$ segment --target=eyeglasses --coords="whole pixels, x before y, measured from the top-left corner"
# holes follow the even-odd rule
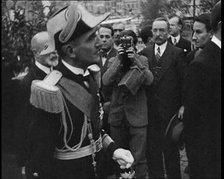
[[[110,39],[112,37],[109,35],[99,35],[100,40],[101,39],[106,38],[106,39]]]

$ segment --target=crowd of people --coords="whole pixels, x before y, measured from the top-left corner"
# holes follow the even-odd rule
[[[188,161],[188,172],[190,179],[213,178],[221,178],[221,0],[213,8],[210,14],[201,14],[194,19],[192,33],[192,40],[188,41],[182,37],[183,21],[179,16],[173,15],[168,18],[162,17],[155,18],[151,24],[142,28],[138,34],[128,29],[122,23],[112,24],[100,24],[110,15],[107,13],[96,17],[79,4],[72,4],[56,12],[47,22],[47,31],[37,33],[31,40],[31,49],[34,56],[35,62],[21,78],[16,78],[18,94],[16,98],[17,114],[14,120],[16,157],[18,166],[21,167],[21,172],[29,179],[35,178],[46,179],[64,179],[111,178],[133,178],[140,179],[153,178],[181,179],[180,155],[179,151],[185,148]],[[183,124],[182,128],[176,128],[179,123]],[[170,132],[174,135],[166,135]]]

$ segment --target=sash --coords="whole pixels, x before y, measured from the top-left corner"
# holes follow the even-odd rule
[[[62,77],[57,84],[58,87],[67,100],[68,100],[81,111],[88,117],[90,118],[91,111],[93,104],[93,98],[92,96],[87,90],[77,83],[64,77]]]

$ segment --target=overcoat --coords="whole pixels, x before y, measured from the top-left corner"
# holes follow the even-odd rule
[[[187,153],[189,158],[190,166],[192,166],[192,177],[205,178],[221,178],[221,50],[214,42],[210,41],[188,67],[184,89],[184,104],[185,108],[184,117],[184,130],[186,145]]]
[[[27,137],[29,134],[29,128],[31,124],[32,118],[33,117],[31,113],[32,109],[32,104],[31,106],[29,101],[30,95],[30,89],[32,81],[36,79],[38,80],[42,80],[46,75],[46,73],[44,72],[35,65],[33,65],[29,70],[28,74],[19,82],[19,88],[17,96],[17,105],[19,113],[15,121],[15,137],[16,151],[17,161],[19,166],[24,166],[27,161],[28,153],[29,149],[28,148],[27,141]]]
[[[154,51],[154,45],[149,46],[143,50],[140,54],[144,55],[148,58],[149,62],[149,68],[152,72],[154,76],[154,80],[152,85],[148,87],[147,91],[149,116],[149,122],[154,119],[150,117],[152,113],[159,113],[161,121],[157,121],[157,124],[161,122],[163,131],[165,130],[165,126],[167,125],[170,118],[177,112],[181,105],[182,101],[182,94],[183,68],[183,58],[181,58],[183,55],[183,50],[174,46],[167,42],[167,46],[163,54],[159,60],[159,62],[156,61]]]

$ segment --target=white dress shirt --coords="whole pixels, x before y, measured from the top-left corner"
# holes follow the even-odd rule
[[[106,57],[102,57],[102,65],[103,67],[106,62],[107,58]],[[112,48],[106,53],[108,57],[109,52],[110,53],[112,49]]]
[[[221,40],[219,40],[214,34],[211,40],[213,42],[221,49]]]
[[[43,65],[37,61],[35,61],[35,65],[41,70],[45,73],[48,74],[50,73],[51,69],[50,68]]]
[[[159,46],[160,45],[155,44],[155,49],[154,50],[156,56],[157,53],[158,46],[160,49],[160,56],[162,56],[165,50],[167,45],[167,40],[166,42]]]
[[[178,43],[180,39],[180,35],[179,35],[175,37],[174,38],[171,34],[170,38],[171,36],[171,40],[173,44],[175,44],[174,41],[175,38],[176,40],[176,45]]]

